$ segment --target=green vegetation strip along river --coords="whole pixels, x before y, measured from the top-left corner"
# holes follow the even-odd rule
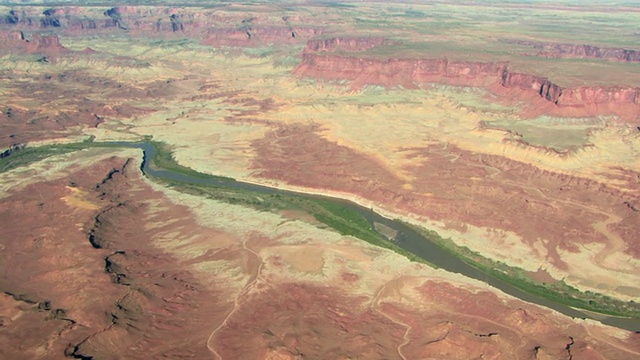
[[[114,142],[90,142],[55,145],[20,150],[0,160],[0,173],[50,156],[79,150],[90,147],[125,147],[142,149],[144,155],[141,169],[145,175],[180,191],[231,203],[235,203],[266,211],[277,211],[285,209],[299,210],[311,214],[320,222],[342,234],[354,236],[377,246],[388,248],[412,260],[424,263],[482,281],[524,301],[544,306],[575,318],[590,318],[608,325],[632,331],[640,331],[640,303],[626,302],[590,292],[582,292],[562,282],[551,284],[543,284],[535,282],[526,276],[522,270],[495,262],[441,237],[436,233],[418,226],[383,217],[371,210],[346,200],[324,196],[307,194],[237,181],[233,179],[200,173],[176,163],[167,147],[161,143],[147,141],[142,143]],[[393,242],[375,230],[374,222],[385,225],[399,233]],[[580,308],[590,311],[586,313],[575,308]]]

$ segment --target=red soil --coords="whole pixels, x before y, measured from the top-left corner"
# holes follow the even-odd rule
[[[637,334],[617,339],[520,301],[502,299],[488,291],[474,293],[439,280],[418,277],[405,285],[402,277],[384,284],[375,273],[339,271],[322,283],[299,279],[279,255],[261,259],[262,250],[281,245],[278,238],[240,237],[220,229],[205,228],[198,224],[187,207],[174,204],[144,183],[132,161],[111,157],[82,170],[69,168],[69,175],[63,179],[39,182],[14,191],[0,201],[0,293],[0,357],[59,358],[63,356],[142,359],[162,357],[179,357],[241,359],[347,358],[352,357],[403,359],[423,358],[466,359],[471,357],[529,359],[536,356],[632,359],[639,354]],[[206,261],[226,262],[228,270],[202,272],[193,266]],[[210,250],[186,256],[182,249],[195,245],[197,241]],[[342,259],[329,266],[358,269],[359,264]],[[160,248],[162,241],[175,242],[181,238],[182,246]],[[380,282],[378,290],[353,293],[353,288],[370,288]],[[348,161],[350,153],[338,149],[335,154]],[[348,251],[346,242],[339,251]],[[414,294],[404,299],[401,294]]]
[[[512,231],[531,244],[545,238],[550,263],[564,268],[556,249],[577,250],[580,243],[607,242],[603,234],[593,231],[591,224],[606,219],[602,212],[611,211],[625,218],[635,218],[636,212],[622,203],[639,204],[640,199],[635,191],[622,191],[588,180],[540,170],[536,167],[497,156],[481,156],[449,146],[446,150],[436,145],[415,149],[404,149],[407,157],[420,157],[424,159],[407,170],[416,178],[411,184],[416,191],[403,189],[405,182],[391,173],[376,161],[351,149],[325,140],[314,126],[293,125],[275,130],[262,139],[255,141],[253,145],[258,155],[254,163],[257,177],[281,180],[293,185],[355,194],[403,213],[423,215],[452,224],[461,223]],[[628,246],[628,253],[640,258],[636,237],[630,228],[620,234]]]
[[[144,225],[150,201],[155,195],[140,184],[134,169],[121,159],[110,159],[81,172],[75,172],[65,179],[34,184],[0,201],[0,219],[3,232],[0,242],[2,249],[0,291],[11,296],[3,298],[2,332],[8,336],[0,336],[0,356],[8,358],[24,357],[59,358],[65,354],[79,356],[145,358],[163,356],[174,358],[184,356],[206,357],[210,353],[205,344],[210,331],[209,321],[220,321],[229,304],[219,290],[204,285],[174,256],[156,248],[152,241],[156,230],[147,230]],[[69,184],[86,193],[88,200],[100,207],[96,210],[67,206],[61,197],[70,195]],[[139,197],[136,190],[146,193],[145,199]],[[11,318],[11,311],[23,315]],[[164,208],[168,217],[173,210]]]

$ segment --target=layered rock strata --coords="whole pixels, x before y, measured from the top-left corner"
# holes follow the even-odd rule
[[[601,47],[585,44],[549,43],[533,41],[528,41],[518,40],[509,42],[532,47],[540,51],[535,56],[566,58],[590,58],[628,62],[640,62],[640,51],[631,49]]]
[[[379,85],[387,87],[398,86],[408,88],[414,88],[421,84],[433,82],[465,86],[482,86],[503,94],[531,98],[538,97],[554,106],[550,107],[538,102],[537,106],[542,106],[545,112],[573,115],[591,115],[614,114],[628,121],[637,121],[640,113],[640,88],[634,87],[606,86],[586,86],[570,88],[563,87],[542,76],[522,73],[511,70],[507,63],[480,62],[449,60],[445,58],[424,59],[404,58],[380,58],[355,55],[351,56],[332,54],[332,50],[347,43],[346,47],[366,49],[374,46],[361,40],[344,41],[311,41],[302,55],[302,62],[292,71],[296,76],[317,78],[327,80],[351,80],[351,87],[356,90],[368,85]]]

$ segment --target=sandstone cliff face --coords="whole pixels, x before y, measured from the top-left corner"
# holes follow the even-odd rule
[[[640,104],[640,88],[620,87],[603,88],[601,87],[578,87],[564,90],[563,94],[558,100],[558,105],[573,106],[580,106],[584,104]]]
[[[209,45],[218,46],[248,46],[257,44],[280,43],[303,43],[312,37],[321,34],[323,30],[316,28],[294,28],[287,26],[250,26],[252,27],[230,28],[212,28],[208,30],[204,43]]]
[[[390,41],[382,37],[336,37],[332,38],[309,40],[304,52],[333,51],[339,50],[344,51],[364,51],[372,49],[379,46],[385,45],[390,43]]]
[[[27,40],[23,32],[21,31],[0,31],[0,44],[1,46],[0,53],[37,53],[49,55],[53,55],[68,51],[60,42],[58,35],[46,34],[37,34],[33,35],[31,40]]]
[[[91,14],[85,14],[86,10],[79,7],[52,8],[38,13],[35,9],[23,10],[19,13],[13,10],[0,19],[0,25],[19,27],[26,30],[45,29],[55,30],[59,29],[67,32],[84,32],[88,30],[133,30],[146,31],[150,33],[161,31],[175,32],[185,29],[182,17],[171,9],[154,9],[126,6],[107,8],[102,14],[98,12]]]
[[[434,82],[440,80],[448,80],[453,83],[484,84],[488,79],[492,80],[501,75],[505,68],[506,64],[457,61],[450,61],[446,59],[378,59],[338,56],[327,54],[306,53],[302,54],[302,62],[294,71],[295,75],[313,77],[330,80],[346,79],[353,80],[353,88],[359,88],[365,85],[373,85],[415,87],[416,83]]]
[[[640,51],[620,48],[605,48],[584,44],[559,44],[530,41],[514,41],[514,43],[527,46],[540,50],[537,56],[550,57],[577,58],[592,58],[628,62],[640,62]]]
[[[293,72],[296,76],[332,80],[351,80],[351,87],[357,90],[367,85],[400,86],[407,88],[415,87],[419,84],[433,82],[467,86],[483,86],[511,96],[523,95],[528,98],[537,96],[555,107],[543,109],[547,112],[576,116],[615,114],[628,121],[638,121],[640,114],[640,88],[595,86],[591,87],[564,88],[544,77],[511,71],[505,63],[490,63],[463,61],[453,61],[445,59],[400,59],[396,58],[384,59],[330,54],[331,50],[340,48],[351,49],[371,47],[373,43],[361,40],[328,39],[310,41],[302,55],[302,61]]]
[[[616,48],[602,48],[586,45],[559,44],[552,47],[551,51],[540,53],[543,55],[565,57],[591,58],[595,58],[611,60],[616,60],[628,62],[640,62],[640,51]]]
[[[95,30],[106,29],[115,29],[119,28],[119,23],[117,20],[109,19],[72,19],[67,22],[65,29],[73,31]]]
[[[53,27],[54,28],[60,27],[62,26],[60,20],[57,15],[58,11],[57,13],[55,9],[48,9],[43,12],[44,17],[40,19],[40,24],[41,28]]]
[[[60,50],[64,49],[60,42],[58,35],[43,35],[37,34],[39,35],[34,35],[31,41],[39,49],[56,50]]]
[[[25,36],[23,32],[21,31],[0,31],[0,44],[1,44],[6,47],[7,46],[16,45],[14,44],[19,44],[25,41]]]
[[[512,72],[509,71],[505,68],[502,75],[501,81],[501,85],[508,88],[515,88],[525,90],[532,90],[539,93],[539,95],[546,100],[557,104],[559,99],[563,92],[562,88],[546,79],[538,76],[520,73]]]
[[[247,18],[245,13],[219,15],[212,11],[192,11],[168,7],[126,6],[118,6],[86,13],[86,9],[75,7],[63,7],[44,10],[35,8],[24,9],[19,12],[13,10],[0,17],[0,26],[9,29],[17,29],[29,32],[35,32],[43,29],[56,31],[68,35],[83,35],[89,32],[128,32],[133,35],[152,36],[186,36],[198,39],[203,39],[205,44],[217,46],[252,46],[273,43],[303,43],[322,33],[322,28],[300,27],[291,25],[286,17],[279,21],[251,18]]]

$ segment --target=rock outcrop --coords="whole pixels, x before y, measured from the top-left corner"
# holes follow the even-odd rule
[[[459,61],[451,61],[447,59],[405,59],[397,58],[383,59],[343,56],[321,53],[308,53],[302,54],[302,62],[294,71],[295,75],[331,80],[338,80],[345,79],[353,81],[352,87],[356,89],[366,85],[401,86],[409,88],[414,87],[419,83],[445,81],[449,83],[477,85],[488,84],[486,80],[493,81],[503,73],[506,64]]]
[[[512,72],[505,67],[503,71],[500,84],[505,87],[510,88],[515,88],[525,90],[532,90],[539,93],[538,94],[546,100],[557,104],[564,90],[559,86],[542,77],[527,74]]]
[[[302,55],[302,62],[292,71],[296,76],[330,80],[351,80],[351,88],[357,90],[367,85],[378,85],[388,87],[414,88],[423,83],[441,83],[465,86],[481,86],[502,94],[533,99],[537,97],[553,106],[543,106],[546,113],[580,116],[615,114],[628,121],[637,121],[640,115],[640,88],[612,86],[587,86],[572,88],[565,88],[544,77],[512,71],[506,63],[480,62],[449,60],[445,58],[426,59],[398,58],[383,58],[330,53],[336,49],[366,49],[379,44],[384,44],[384,39],[369,43],[369,38],[348,40],[341,38],[310,41]]]
[[[59,19],[56,15],[56,10],[54,9],[48,9],[43,12],[44,17],[40,19],[40,25],[42,28],[55,27],[53,28],[61,27],[61,23]]]
[[[366,51],[381,46],[391,44],[392,42],[382,37],[332,37],[334,38],[318,39],[314,39],[307,42],[307,45],[304,51],[306,52],[329,51]]]
[[[86,9],[75,7],[52,8],[39,13],[29,9],[23,9],[21,13],[13,10],[0,19],[0,25],[13,26],[26,30],[33,31],[37,29],[60,30],[71,33],[89,30],[101,31],[108,30],[118,30],[122,31],[137,30],[151,33],[162,31],[174,32],[180,30],[184,30],[185,26],[180,15],[170,12],[170,9],[146,9],[146,13],[140,7],[121,6],[107,9],[102,12],[86,13]],[[156,23],[165,23],[159,28]]]
[[[0,31],[0,46],[1,44],[0,54],[7,53],[38,54],[53,56],[70,51],[62,45],[57,35],[49,34],[34,34],[30,40],[28,40],[23,32],[18,30],[19,31]]]
[[[260,44],[279,43],[284,43],[288,44],[297,43],[303,43],[313,37],[321,34],[322,30],[318,28],[294,28],[287,26],[247,26],[236,28],[219,28],[215,27],[208,30],[205,39],[202,43],[215,46],[248,46]]]
[[[20,44],[24,42],[25,42],[25,36],[23,32],[18,30],[19,31],[0,31],[0,44],[4,47]]]
[[[6,24],[15,24],[19,23],[20,18],[19,18],[18,14],[19,13],[14,10],[11,10],[4,18],[2,22]]]
[[[620,48],[614,48],[600,47],[584,44],[550,43],[531,41],[511,41],[513,43],[521,45],[530,46],[540,51],[536,56],[559,58],[594,58],[608,60],[628,62],[640,62],[640,50],[636,50]]]
[[[0,18],[0,25],[7,29],[18,29],[28,33],[51,29],[66,35],[83,35],[89,32],[128,32],[135,36],[186,37],[203,40],[204,44],[215,46],[254,46],[275,43],[293,44],[304,43],[322,33],[322,28],[316,27],[295,26],[287,16],[274,22],[272,19],[244,18],[247,14],[231,14],[219,15],[212,11],[201,11],[195,12],[167,7],[119,6],[86,13],[88,10],[77,7],[69,7],[51,8],[44,11],[26,8],[19,12],[12,10]]]
[[[574,88],[565,89],[562,94],[562,97],[558,99],[558,104],[568,106],[580,106],[587,103],[594,104],[640,104],[640,88],[622,87],[610,87],[606,88],[600,87],[578,87]]]
[[[39,35],[34,35],[31,41],[33,44],[37,45],[37,49],[56,50],[61,50],[65,48],[61,44],[58,36],[49,34],[47,35],[43,35],[37,34]]]

